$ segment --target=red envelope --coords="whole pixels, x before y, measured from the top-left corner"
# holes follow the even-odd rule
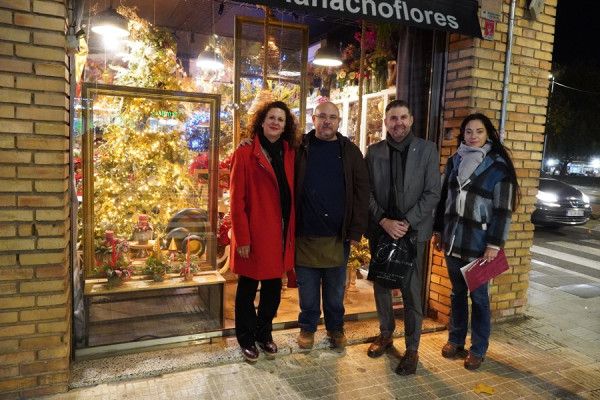
[[[503,249],[500,249],[495,259],[491,261],[487,261],[482,258],[479,258],[461,268],[462,273],[468,286],[469,291],[472,291],[509,269],[509,266]]]

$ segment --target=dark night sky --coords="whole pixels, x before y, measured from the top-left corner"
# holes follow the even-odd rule
[[[580,62],[593,62],[600,67],[600,0],[558,0],[553,60],[562,65],[576,64]]]

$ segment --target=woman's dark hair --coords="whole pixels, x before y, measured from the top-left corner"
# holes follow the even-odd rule
[[[250,131],[253,137],[257,135],[260,131],[264,133],[262,125],[266,118],[268,113],[271,109],[276,108],[283,110],[286,118],[285,122],[285,126],[280,138],[288,142],[290,148],[295,148],[297,137],[297,124],[295,119],[287,105],[281,101],[273,101],[275,102],[268,103],[261,107],[255,114],[250,127]]]
[[[513,213],[519,205],[521,196],[520,187],[518,183],[516,173],[509,150],[502,143],[498,132],[488,117],[481,113],[475,113],[468,116],[462,121],[458,138],[459,147],[464,141],[464,135],[467,124],[473,120],[477,120],[481,121],[485,128],[489,139],[492,144],[492,151],[497,153],[506,161],[508,168],[511,182],[515,190],[512,203]]]

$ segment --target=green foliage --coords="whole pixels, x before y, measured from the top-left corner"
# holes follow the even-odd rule
[[[168,262],[162,259],[158,259],[153,256],[146,258],[145,266],[142,271],[143,274],[148,275],[164,275],[170,272],[171,267]]]
[[[177,257],[177,261],[179,265],[179,273],[182,277],[188,268],[192,273],[199,271],[199,262],[200,260],[198,256],[192,255],[188,264],[187,260],[187,256],[183,253],[179,253]]]

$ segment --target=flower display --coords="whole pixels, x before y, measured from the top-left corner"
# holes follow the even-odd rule
[[[360,77],[360,53],[363,48],[365,52],[365,65],[363,79],[371,79],[371,89],[378,91],[387,88],[388,62],[395,60],[397,52],[397,41],[395,35],[401,27],[394,26],[390,24],[368,24],[364,39],[359,31],[353,36],[358,44],[348,44],[343,51],[342,58],[342,65],[336,69],[309,66],[310,80],[315,87],[320,87],[322,93],[328,93],[329,98],[336,93],[343,93],[345,87],[358,85]],[[334,91],[332,87],[328,87],[329,77],[332,73],[335,75],[334,82],[338,92]]]
[[[195,169],[208,169],[208,152],[203,152],[196,156],[193,160],[189,167],[189,172],[193,177]],[[229,173],[219,173],[219,179],[218,186],[222,189],[229,189]],[[229,168],[233,154],[230,154],[223,159],[219,161],[219,170],[229,170]],[[208,183],[208,181],[204,178],[199,178],[200,183]]]
[[[133,233],[133,238],[140,244],[147,244],[150,239],[152,238],[153,228],[148,221],[148,216],[144,214],[140,214],[138,217],[138,222],[132,227]]]
[[[231,214],[227,213],[222,218],[220,221],[220,225],[218,233],[218,243],[221,247],[230,244],[229,232],[232,226]]]
[[[135,224],[133,228],[133,232],[141,232],[150,231],[154,228],[149,224],[147,215],[143,214],[138,215],[138,220],[137,224]]]
[[[124,254],[128,251],[129,243],[123,239],[115,239],[112,231],[107,231],[105,241],[96,247],[97,263],[94,274],[98,277],[106,277],[107,279],[109,288],[120,285],[124,281],[130,279],[134,272],[130,267],[130,263],[125,259]]]
[[[154,280],[158,282],[163,281],[166,273],[170,272],[171,266],[161,258],[161,259],[152,256],[147,258],[145,263],[145,267],[143,268],[142,273],[148,275],[152,275]]]

